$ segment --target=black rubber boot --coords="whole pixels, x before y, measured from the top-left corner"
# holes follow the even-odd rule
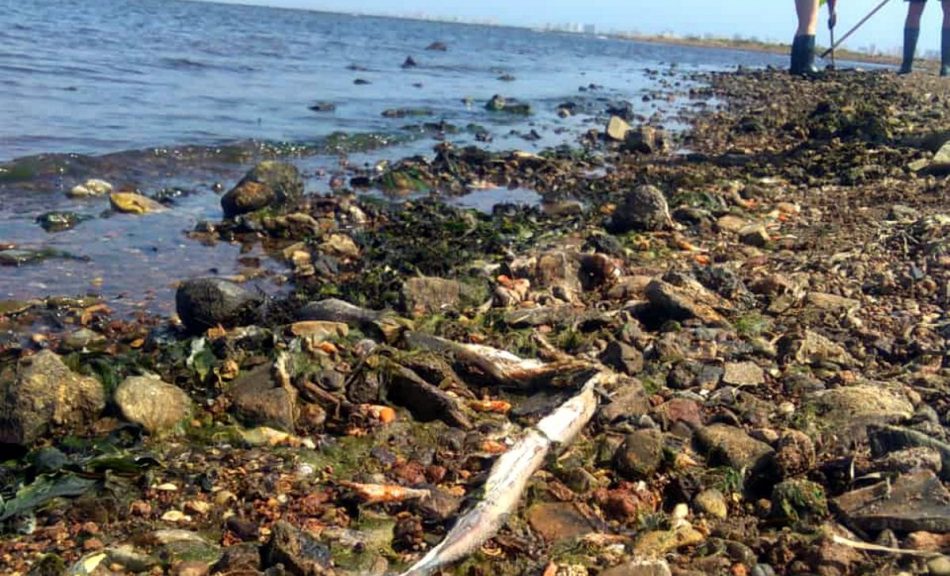
[[[941,61],[940,76],[950,76],[950,28],[943,28],[942,33],[941,55],[942,55]]]
[[[903,60],[898,73],[902,75],[911,73],[913,67],[913,61],[920,32],[919,28],[904,28]]]
[[[801,35],[794,38],[791,51],[791,60],[790,73],[794,75],[806,75],[817,74],[818,71],[814,64],[815,56],[814,52],[815,46],[815,35]]]

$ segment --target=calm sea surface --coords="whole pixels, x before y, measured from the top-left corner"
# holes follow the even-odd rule
[[[204,246],[185,237],[199,219],[220,218],[219,198],[211,189],[218,182],[227,190],[248,168],[262,146],[296,153],[285,156],[304,170],[309,191],[324,192],[343,152],[351,162],[370,163],[430,152],[440,138],[459,145],[474,144],[477,131],[492,134],[491,148],[537,150],[562,143],[573,144],[586,129],[603,126],[606,103],[631,102],[637,114],[672,122],[677,108],[691,103],[648,96],[672,92],[671,85],[684,82],[681,71],[787,64],[784,56],[736,51],[674,47],[580,35],[169,0],[0,0],[0,241],[22,248],[64,250],[77,258],[57,258],[18,267],[0,267],[0,299],[94,293],[116,306],[170,312],[173,280],[214,272],[237,273],[240,246]],[[184,192],[168,212],[152,216],[107,215],[107,200],[79,201],[66,198],[64,191],[93,176],[149,194],[173,187]],[[72,230],[48,234],[34,222],[39,213],[64,209],[92,217]],[[483,104],[495,93],[531,104],[534,114],[528,117],[488,113]],[[557,117],[556,107],[571,100],[586,112],[565,120]],[[30,166],[29,177],[3,178],[3,165]],[[390,117],[385,110],[427,109],[430,116]],[[329,111],[310,110],[317,103],[333,105]],[[445,50],[425,50],[433,41],[444,44]],[[456,127],[457,131],[430,126],[441,122]],[[402,66],[409,56],[417,66]],[[355,145],[370,139],[374,146]]]

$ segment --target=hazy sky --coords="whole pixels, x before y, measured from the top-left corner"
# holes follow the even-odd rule
[[[711,34],[727,37],[737,35],[788,42],[795,30],[793,0],[588,0],[584,2],[573,0],[400,0],[216,0],[232,3],[254,4],[336,11],[396,15],[427,14],[433,16],[495,21],[506,24],[540,26],[550,23],[591,23],[601,30],[634,31],[644,33]],[[889,51],[901,46],[906,3],[900,0],[891,1],[850,38],[846,45],[853,48],[875,46]],[[878,4],[880,0],[839,0],[838,39]],[[923,19],[919,51],[938,49],[941,20],[940,2],[928,2]],[[827,13],[822,9],[819,44],[828,45]]]

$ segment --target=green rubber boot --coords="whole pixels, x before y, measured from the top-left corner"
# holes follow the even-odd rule
[[[901,75],[909,74],[913,68],[913,61],[920,32],[919,28],[904,28],[903,60],[898,73]]]
[[[814,64],[815,56],[814,52],[815,46],[815,35],[801,35],[794,38],[791,51],[791,60],[790,73],[794,75],[808,75],[817,74],[818,71]]]

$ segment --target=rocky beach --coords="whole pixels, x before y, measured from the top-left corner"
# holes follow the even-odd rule
[[[167,315],[140,307],[121,313],[101,298],[70,293],[0,301],[0,444],[0,573],[36,576],[136,574],[278,576],[428,574],[576,576],[950,574],[950,193],[950,87],[935,76],[874,71],[830,71],[806,80],[772,68],[699,73],[671,68],[653,72],[659,87],[636,101],[564,100],[547,112],[586,128],[568,143],[531,151],[434,139],[430,152],[378,163],[342,163],[315,190],[300,150],[260,148],[240,154],[241,175],[232,168],[213,171],[217,214],[181,234],[210,252],[195,268],[229,273],[173,276]],[[40,188],[54,177],[101,213],[182,221],[188,190],[206,187],[208,172],[176,189],[145,193],[113,179],[115,161],[52,156],[0,163],[0,185]],[[0,273],[75,256],[19,244],[0,231]],[[478,114],[533,114],[538,110],[509,96],[476,103]],[[67,211],[36,213],[37,225],[51,231],[95,225]],[[676,99],[676,130],[643,110]]]

